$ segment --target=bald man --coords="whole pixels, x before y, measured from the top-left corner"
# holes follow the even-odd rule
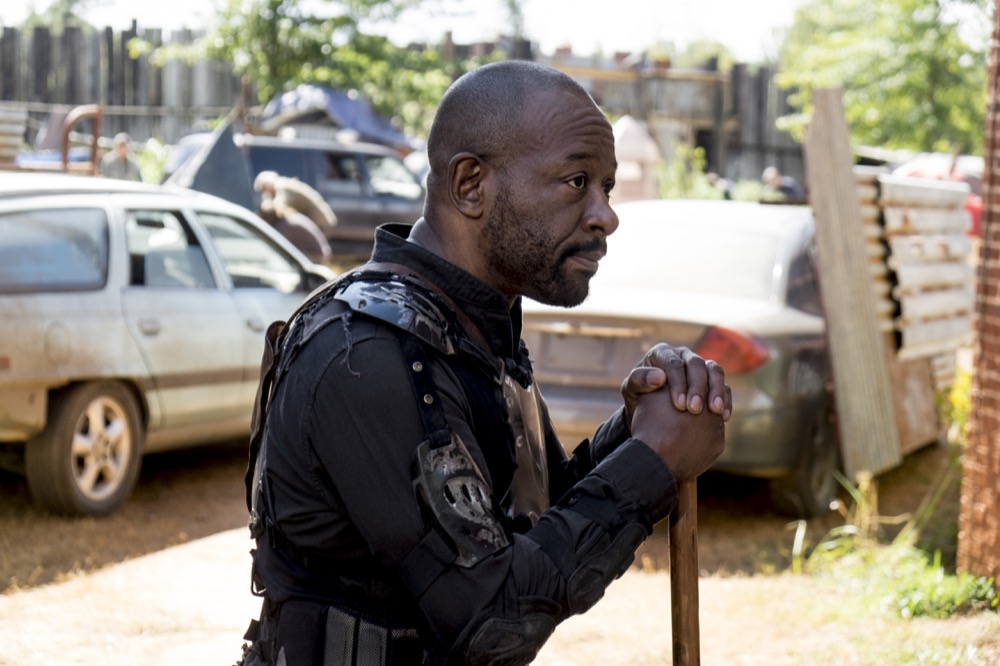
[[[559,622],[592,606],[633,560],[635,550],[676,504],[676,484],[704,472],[721,452],[732,399],[721,369],[686,350],[658,344],[623,378],[623,406],[567,459],[533,381],[529,354],[520,338],[522,296],[568,307],[582,302],[618,221],[608,202],[617,171],[611,125],[586,92],[566,75],[529,62],[509,61],[482,67],[456,81],[442,100],[428,140],[430,171],[423,217],[411,225],[382,226],[370,262],[316,293],[272,340],[275,361],[265,363],[251,446],[248,492],[254,549],[254,588],[263,598],[261,616],[248,631],[243,664],[529,664]]]

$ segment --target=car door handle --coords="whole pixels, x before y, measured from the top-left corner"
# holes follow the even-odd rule
[[[159,320],[145,318],[138,321],[138,328],[142,334],[151,336],[156,335],[161,331],[161,325]]]
[[[245,321],[247,327],[251,330],[255,332],[262,332],[266,329],[266,325],[262,319],[255,317],[249,318]]]

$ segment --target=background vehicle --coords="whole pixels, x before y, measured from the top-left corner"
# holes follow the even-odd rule
[[[0,340],[0,444],[4,466],[25,473],[34,499],[45,507],[61,513],[106,514],[118,507],[135,487],[142,454],[247,434],[267,324],[290,314],[308,292],[333,275],[329,270],[312,264],[266,223],[242,208],[211,196],[174,188],[55,174],[5,173],[0,181],[0,312],[5,328]]]
[[[600,421],[621,404],[620,381],[653,343],[660,341],[687,347],[722,364],[733,392],[734,414],[727,426],[726,450],[714,466],[717,470],[772,479],[773,498],[781,510],[807,517],[827,510],[838,486],[832,474],[839,464],[838,443],[832,421],[832,397],[826,361],[825,330],[813,257],[814,223],[808,208],[728,201],[661,200],[628,202],[615,207],[622,224],[609,241],[609,251],[591,285],[591,296],[578,308],[562,309],[526,302],[523,336],[531,352],[536,377],[564,446],[572,446],[593,433]]]
[[[283,176],[296,178],[310,186],[322,195],[337,216],[337,225],[325,230],[336,260],[341,264],[363,261],[369,257],[372,248],[375,228],[381,224],[395,222],[411,224],[422,215],[424,187],[395,151],[382,145],[359,142],[341,142],[330,139],[235,134],[232,139],[246,160],[247,173],[234,169],[226,169],[229,178],[249,178],[250,184],[261,171],[273,171]],[[173,173],[212,139],[212,134],[196,134],[185,138],[175,148],[166,168],[168,175]],[[223,196],[223,192],[210,192]]]

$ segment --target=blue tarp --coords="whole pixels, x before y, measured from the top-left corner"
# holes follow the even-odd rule
[[[272,99],[265,107],[259,120],[260,126],[270,132],[289,122],[327,122],[336,127],[353,130],[358,133],[360,140],[384,145],[408,151],[413,149],[410,139],[387,119],[374,112],[368,102],[356,94],[349,94],[326,87],[308,84],[301,85]]]

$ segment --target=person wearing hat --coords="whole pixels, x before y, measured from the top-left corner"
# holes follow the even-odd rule
[[[124,132],[116,134],[112,142],[112,150],[104,155],[100,164],[100,174],[105,177],[125,180],[138,181],[142,180],[140,169],[131,152],[130,145],[130,136]]]

